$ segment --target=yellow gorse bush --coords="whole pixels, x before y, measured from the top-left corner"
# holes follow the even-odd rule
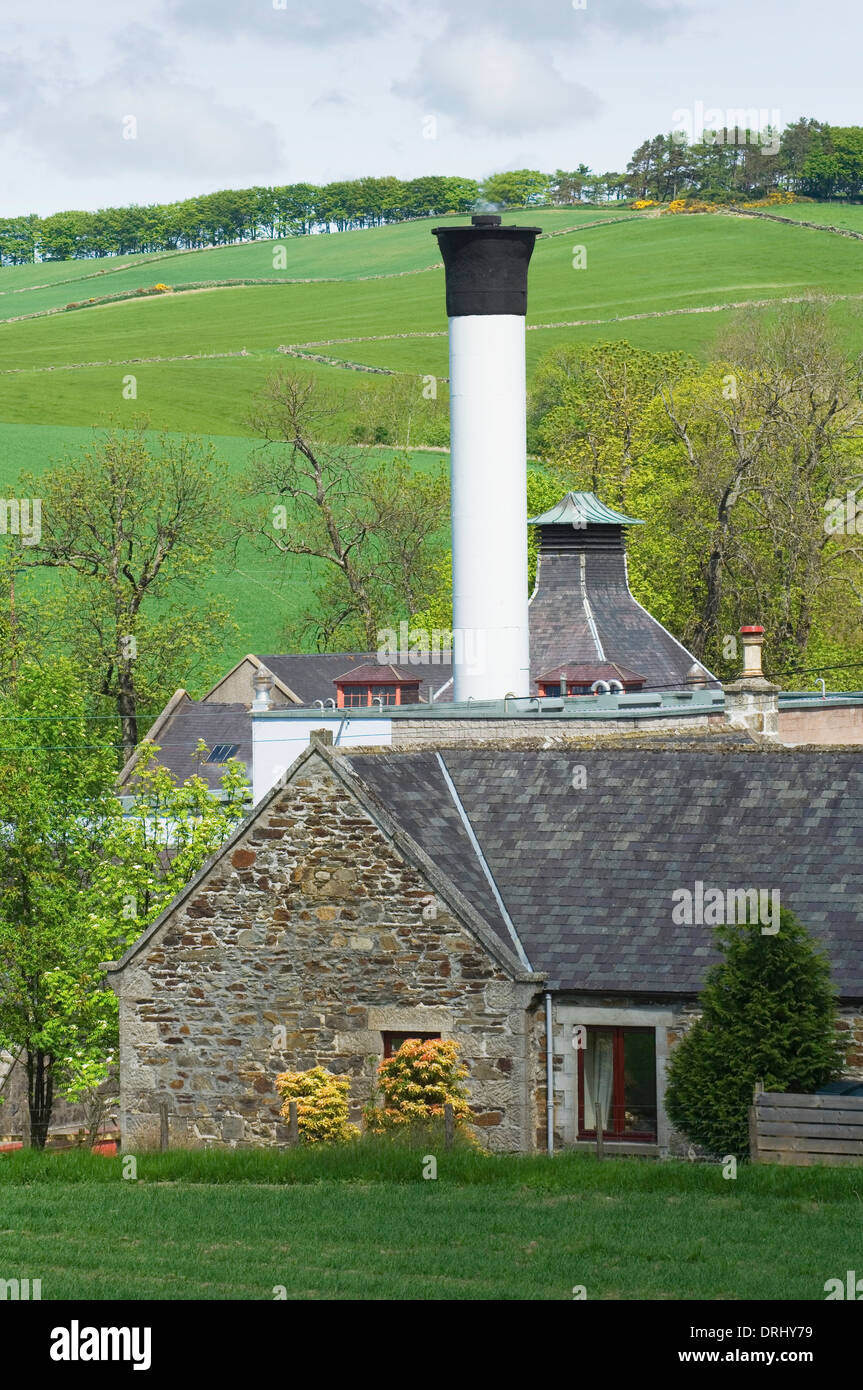
[[[351,1079],[345,1075],[335,1075],[318,1066],[303,1072],[285,1072],[276,1077],[276,1087],[283,1100],[282,1115],[289,1119],[291,1101],[297,1101],[298,1130],[302,1141],[335,1143],[346,1142],[358,1136],[358,1128],[348,1122],[348,1093]]]

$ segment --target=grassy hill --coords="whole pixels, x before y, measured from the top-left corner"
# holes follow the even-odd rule
[[[85,426],[129,409],[122,396],[123,378],[131,372],[137,377],[137,406],[157,427],[243,436],[250,401],[265,376],[287,361],[279,346],[345,363],[340,367],[308,362],[298,367],[333,385],[344,397],[346,423],[355,408],[355,392],[375,386],[376,377],[350,369],[350,363],[441,377],[448,371],[442,270],[428,220],[402,226],[285,241],[289,267],[275,283],[218,286],[219,279],[273,275],[273,242],[139,259],[131,269],[118,268],[72,284],[3,288],[8,282],[59,267],[18,267],[0,272],[0,312],[37,312],[39,305],[108,292],[159,281],[179,287],[173,292],[0,324],[0,420]],[[532,260],[528,337],[529,369],[549,347],[625,336],[644,348],[677,347],[705,356],[740,305],[769,306],[813,292],[828,296],[848,347],[863,347],[860,316],[863,242],[760,218],[623,214],[623,219],[560,210],[525,214],[547,230]],[[65,272],[92,277],[94,262],[75,262]],[[572,269],[575,245],[586,247],[587,269]],[[181,285],[203,281],[206,286],[183,292]]]
[[[247,418],[254,395],[274,369],[288,367],[333,388],[342,406],[330,429],[349,440],[369,394],[384,387],[388,377],[356,369],[365,366],[417,377],[448,372],[443,273],[431,229],[440,218],[377,229],[207,250],[0,269],[0,411],[0,484],[7,494],[22,467],[37,472],[85,441],[87,428],[144,414],[154,429],[191,431],[212,439],[229,472],[242,469],[251,444]],[[543,354],[557,345],[623,338],[648,349],[680,348],[705,358],[742,305],[769,318],[781,303],[814,293],[825,296],[848,349],[863,350],[863,241],[792,225],[794,219],[863,229],[863,208],[798,203],[778,211],[792,222],[727,215],[658,216],[654,213],[563,209],[512,213],[512,220],[542,226],[531,270],[527,342],[529,373]],[[242,634],[218,660],[226,664],[247,650],[279,649],[305,609],[310,571],[241,551],[236,570],[215,585],[235,606]],[[162,282],[174,292],[105,303],[104,299]],[[418,419],[412,440],[438,442]],[[586,247],[587,268],[573,269],[573,249]],[[286,269],[274,271],[274,248],[285,246]],[[124,381],[136,377],[137,398],[124,399]],[[64,304],[92,299],[93,306],[64,312]],[[433,455],[418,453],[416,466],[427,467]]]

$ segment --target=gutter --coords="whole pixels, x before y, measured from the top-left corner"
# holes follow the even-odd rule
[[[547,1152],[550,1157],[554,1155],[554,1085],[553,1062],[553,1032],[552,993],[548,989],[545,993],[546,1074],[547,1098]]]

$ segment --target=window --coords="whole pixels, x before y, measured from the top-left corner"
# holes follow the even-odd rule
[[[234,757],[238,750],[240,744],[234,743],[232,744],[222,743],[214,746],[207,756],[204,761],[211,764],[219,764],[227,762],[230,758]]]
[[[561,694],[561,687],[560,683],[541,683],[540,688],[540,695],[543,697],[559,697]]]
[[[378,698],[381,699],[384,705],[395,705],[397,702],[397,687],[394,685],[372,685],[369,689],[369,703]]]
[[[384,706],[392,706],[398,703],[398,688],[394,685],[373,685],[346,685],[338,691],[342,699],[342,707],[351,708],[371,706],[374,700],[380,698]]]
[[[410,1039],[417,1039],[423,1041],[440,1039],[440,1033],[396,1032],[386,1032],[382,1034],[384,1046],[384,1058],[391,1058],[396,1054],[403,1043]]]
[[[578,1081],[579,1085],[578,1138],[595,1138],[597,1103],[603,1116],[603,1137],[608,1140],[656,1141],[656,1077],[655,1032],[652,1028],[587,1027],[585,1048],[578,1051]]]

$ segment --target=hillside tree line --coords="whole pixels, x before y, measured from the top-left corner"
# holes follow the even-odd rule
[[[663,201],[683,196],[699,196],[721,201],[763,197],[776,189],[815,199],[858,198],[863,194],[863,126],[836,127],[812,118],[800,118],[778,133],[730,128],[703,133],[697,143],[688,142],[679,131],[656,135],[638,145],[624,171],[593,172],[586,164],[552,173],[526,169],[491,174],[483,181],[455,176],[426,176],[403,181],[392,176],[340,180],[321,186],[305,183],[223,190],[171,203],[106,208],[95,211],[65,210],[43,218],[35,214],[0,218],[0,265],[198,249],[268,239],[365,228],[447,213],[468,213],[480,207],[563,206],[618,203],[632,199]]]

